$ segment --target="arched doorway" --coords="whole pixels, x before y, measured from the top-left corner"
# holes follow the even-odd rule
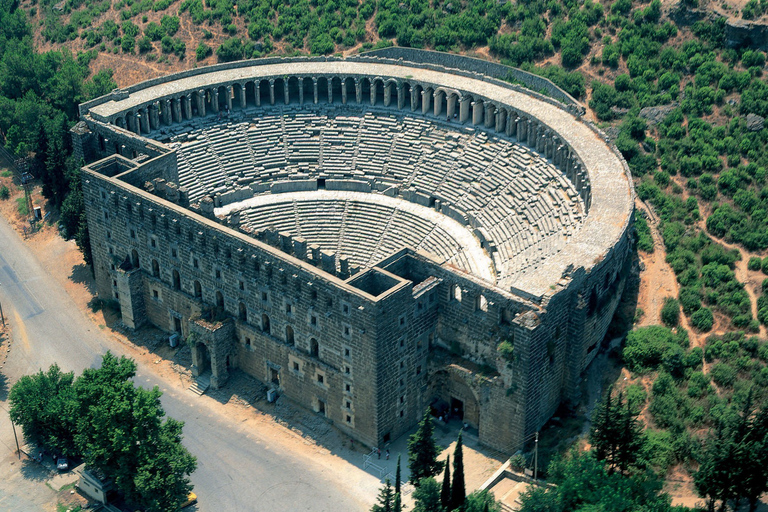
[[[310,356],[315,357],[319,357],[319,345],[318,341],[314,338],[311,338],[310,343]]]
[[[243,302],[240,302],[239,305],[238,317],[240,321],[245,322],[249,321],[248,320],[247,308]]]
[[[134,268],[140,268],[140,262],[138,253],[136,249],[133,249],[131,253],[131,263]]]
[[[294,329],[290,326],[286,326],[285,331],[285,335],[286,343],[291,346],[295,345]]]
[[[202,292],[201,283],[195,279],[194,284],[194,297],[200,299],[202,298]]]

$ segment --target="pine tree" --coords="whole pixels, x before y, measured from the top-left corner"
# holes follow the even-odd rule
[[[451,487],[450,482],[451,478],[450,471],[450,454],[446,460],[444,474],[442,484],[440,497],[442,506],[447,509],[450,505],[451,497]]]
[[[451,487],[451,496],[450,505],[448,509],[452,511],[458,509],[463,511],[466,497],[463,462],[463,445],[461,431],[459,434],[454,452],[453,471],[453,479]]]
[[[437,460],[438,453],[438,449],[433,437],[433,426],[429,408],[427,408],[423,418],[419,424],[418,430],[411,436],[408,443],[409,455],[409,467],[411,474],[410,480],[417,486],[420,485],[421,479],[436,476],[443,468],[442,462]]]
[[[644,444],[644,436],[642,426],[637,418],[637,415],[632,412],[631,407],[628,401],[622,406],[622,398],[620,393],[617,403],[622,409],[621,420],[621,431],[618,439],[616,443],[616,450],[614,463],[619,469],[622,474],[626,474],[630,466],[635,465],[637,461],[638,455]]]
[[[387,477],[384,487],[381,489],[377,498],[377,503],[371,508],[371,512],[393,512],[395,496],[389,479]]]
[[[615,427],[616,423],[614,415],[614,410],[612,392],[610,388],[608,394],[604,400],[597,404],[592,417],[592,424],[590,432],[590,441],[595,451],[597,460],[607,460],[610,455],[612,443],[615,438]]]

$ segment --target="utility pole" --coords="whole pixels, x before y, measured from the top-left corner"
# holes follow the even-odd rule
[[[534,480],[538,479],[537,478],[538,462],[538,450],[539,432],[536,432],[535,437],[535,442],[534,463]]]
[[[20,461],[20,450],[17,436],[14,422],[11,420],[12,425],[14,434],[14,436],[17,448],[17,454]]]

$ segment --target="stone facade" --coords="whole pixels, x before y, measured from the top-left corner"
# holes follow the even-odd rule
[[[74,135],[79,152],[96,160],[83,167],[83,187],[99,294],[119,300],[126,326],[137,328],[148,322],[169,332],[177,332],[192,346],[195,375],[210,373],[212,387],[225,386],[230,368],[240,368],[298,403],[321,414],[351,436],[373,447],[396,438],[414,426],[428,405],[460,408],[465,421],[478,430],[481,443],[511,453],[549,418],[561,403],[578,400],[579,381],[606,331],[622,291],[630,246],[633,192],[625,162],[588,125],[550,102],[523,94],[518,87],[425,63],[423,67],[368,58],[361,62],[332,59],[266,60],[215,66],[153,80],[81,105],[82,121]],[[360,172],[326,181],[324,171],[305,171],[298,181],[271,182],[268,175],[244,188],[222,182],[214,195],[180,186],[185,179],[177,147],[166,143],[173,134],[203,134],[193,130],[223,122],[219,113],[260,116],[264,107],[281,104],[309,110],[319,103],[391,109],[404,115],[448,120],[457,131],[480,130],[527,146],[560,170],[579,195],[586,217],[564,246],[513,277],[503,278],[493,267],[499,259],[491,255],[503,242],[494,239],[480,217],[445,198],[390,184]],[[417,247],[404,247],[367,264],[354,265],[329,242],[309,240],[296,233],[247,230],[237,214],[216,217],[218,207],[256,195],[325,189],[327,185],[376,198],[380,194],[433,209],[463,225],[478,241],[492,270],[489,275],[464,270]],[[501,343],[513,351],[498,352]]]

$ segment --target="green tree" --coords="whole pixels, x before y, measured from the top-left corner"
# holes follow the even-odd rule
[[[408,466],[411,474],[411,479],[414,483],[420,485],[422,478],[432,477],[438,474],[443,468],[443,462],[436,460],[439,453],[438,448],[433,438],[433,425],[429,408],[427,408],[416,432],[410,437],[408,442],[409,458]]]
[[[130,379],[135,375],[136,363],[124,357],[118,359],[108,351],[103,358],[101,368],[86,369],[76,381],[74,386],[78,401],[78,422],[75,442],[87,464],[102,471],[129,500],[152,512],[175,512],[191,489],[188,476],[196,468],[196,461],[181,444],[181,432],[183,424],[172,419],[162,420],[165,414],[159,400],[162,393],[156,387],[151,390],[136,387]]]
[[[74,438],[77,405],[73,387],[74,377],[73,373],[63,373],[55,363],[46,372],[40,371],[34,375],[22,377],[12,388],[9,395],[11,420],[21,426],[25,439],[60,454],[71,456],[76,454]]]
[[[451,486],[450,463],[450,455],[448,455],[446,459],[445,466],[441,488],[440,499],[441,504],[444,508],[448,509],[450,505],[451,501]]]
[[[445,512],[441,503],[440,496],[440,485],[432,476],[419,481],[418,485],[413,494],[415,502],[413,512]]]
[[[372,506],[371,512],[393,512],[394,508],[395,495],[389,479],[387,478],[377,497],[377,503]]]
[[[553,461],[548,469],[549,481],[556,485],[547,487],[530,487],[521,497],[520,512],[590,512],[594,511],[607,512],[644,511],[667,512],[671,510],[671,499],[662,490],[663,483],[652,474],[625,476],[617,472],[609,473],[604,463],[596,458],[594,451],[580,452],[573,450],[560,459]]]
[[[495,498],[492,492],[486,490],[481,491],[475,491],[467,496],[464,512],[501,512],[501,505]]]
[[[450,503],[448,510],[452,511],[458,509],[463,510],[466,498],[463,462],[463,445],[461,431],[459,433],[454,452],[453,471],[453,478],[450,490],[451,494]]]
[[[628,402],[624,402],[622,393],[619,393],[614,399],[612,389],[609,389],[608,396],[595,408],[590,433],[590,440],[594,448],[596,458],[606,462],[610,472],[618,469],[622,473],[626,473],[630,467],[636,463],[638,455],[643,445],[643,436],[642,427],[637,417],[639,413],[633,410]]]

